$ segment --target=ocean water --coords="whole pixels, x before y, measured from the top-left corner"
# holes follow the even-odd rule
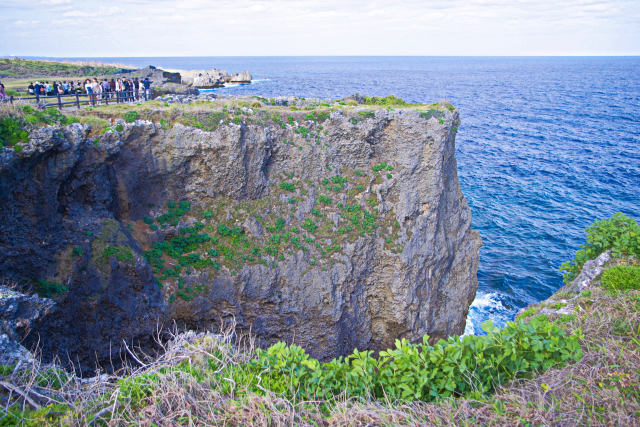
[[[513,318],[519,309],[546,298],[563,285],[558,266],[570,258],[584,240],[584,229],[597,219],[608,217],[619,211],[640,220],[640,57],[248,57],[187,57],[182,58],[100,58],[105,60],[140,66],[152,64],[160,67],[180,69],[221,68],[231,72],[249,70],[256,80],[250,85],[219,88],[216,92],[227,94],[273,96],[287,95],[336,99],[355,93],[380,96],[393,94],[411,102],[451,101],[460,111],[462,121],[456,140],[459,178],[463,192],[472,210],[474,227],[480,231],[484,245],[480,252],[479,289],[468,318],[466,333],[480,333],[480,324],[488,319],[499,325]]]

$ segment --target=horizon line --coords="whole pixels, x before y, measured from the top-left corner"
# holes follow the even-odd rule
[[[611,55],[603,54],[581,55],[574,54],[556,55],[557,54],[535,55],[383,55],[342,54],[330,55],[173,55],[159,56],[153,55],[131,56],[112,56],[108,55],[102,56],[90,56],[86,55],[74,56],[55,56],[33,55],[20,55],[12,54],[0,55],[1,58],[19,58],[64,59],[99,58],[208,58],[212,57],[221,58],[243,58],[262,57],[266,58],[273,57],[374,57],[422,57],[445,58],[458,58],[462,57],[471,58],[563,58],[567,57],[584,58],[595,58],[600,57],[604,58],[608,57],[629,58],[640,57],[640,53],[636,54]]]

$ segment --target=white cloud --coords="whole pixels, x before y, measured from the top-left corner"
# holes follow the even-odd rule
[[[100,0],[0,0],[0,54],[22,50],[24,54],[68,56],[240,55],[414,54],[421,55],[513,55],[535,53],[612,53],[640,53],[640,1],[634,0],[466,0],[352,0],[325,0],[321,2],[305,0],[113,0],[108,3]],[[9,28],[16,28],[32,19],[59,24],[33,28],[29,33],[11,32]]]

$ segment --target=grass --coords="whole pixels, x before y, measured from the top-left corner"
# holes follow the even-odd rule
[[[68,77],[78,78],[86,76],[104,76],[119,73],[127,67],[123,65],[112,65],[95,62],[88,62],[78,63],[43,60],[28,60],[17,58],[2,58],[0,61],[0,77],[15,77],[13,78],[26,77],[32,78],[39,77],[54,77],[70,78]]]
[[[245,368],[266,353],[256,348],[252,337],[236,333],[232,325],[218,334],[196,334],[176,335],[173,342],[165,343],[166,353],[154,360],[138,354],[141,363],[105,379],[86,383],[58,369],[36,363],[18,369],[8,366],[0,370],[0,379],[15,390],[3,406],[5,423],[14,424],[23,422],[27,425],[86,425],[96,419],[109,424],[272,425],[521,425],[636,425],[640,409],[640,388],[637,373],[640,368],[640,292],[632,291],[616,296],[597,290],[587,300],[593,303],[563,322],[555,322],[557,327],[567,332],[582,331],[578,338],[583,354],[579,361],[551,368],[530,377],[501,382],[493,392],[471,398],[440,397],[431,402],[356,397],[340,394],[311,399],[288,396],[286,392],[267,391],[274,386],[271,370],[250,372]],[[263,390],[253,385],[260,376]],[[474,383],[471,375],[466,381]],[[36,404],[32,406],[23,396]]]

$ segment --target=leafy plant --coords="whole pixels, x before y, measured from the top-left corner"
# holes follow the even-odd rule
[[[576,277],[586,261],[594,259],[602,253],[608,250],[612,250],[612,254],[615,258],[624,255],[632,255],[640,258],[640,225],[634,220],[619,212],[608,219],[597,221],[592,225],[586,229],[586,244],[583,244],[576,254],[572,261],[563,263],[560,270],[565,272],[563,278],[566,284],[570,282]]]
[[[604,287],[613,290],[636,290],[640,289],[640,266],[633,266],[619,265],[610,268],[604,271],[601,277],[601,282]]]
[[[68,291],[68,287],[59,283],[51,281],[43,280],[38,280],[35,285],[36,290],[39,295],[46,298],[52,298],[60,295]]]
[[[281,182],[280,184],[280,188],[286,191],[293,192],[295,191],[295,184],[291,182]]]
[[[123,116],[123,120],[127,123],[132,123],[139,119],[140,117],[139,113],[136,111],[131,110],[133,111],[127,111]]]
[[[305,400],[328,399],[339,396],[411,401],[415,400],[430,401],[447,396],[480,398],[515,377],[524,377],[580,358],[582,353],[579,343],[579,334],[569,336],[560,328],[545,317],[538,316],[527,322],[509,322],[502,331],[488,323],[482,327],[488,334],[480,336],[454,337],[429,345],[429,336],[424,336],[421,344],[410,344],[406,339],[396,340],[395,348],[380,352],[378,358],[373,357],[373,352],[354,350],[351,355],[324,363],[309,357],[303,349],[295,345],[275,344],[265,350],[258,350],[254,359],[244,364],[231,366],[220,374],[222,378],[239,378],[238,369],[243,372],[243,384],[250,392],[261,394],[269,391]]]

